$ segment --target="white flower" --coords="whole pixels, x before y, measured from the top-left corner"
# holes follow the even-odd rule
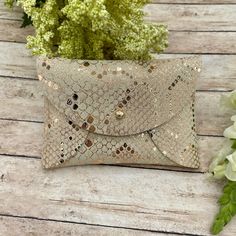
[[[230,155],[229,154],[226,158],[229,162],[227,164],[225,172],[225,176],[230,180],[232,181],[236,181],[236,151]]]
[[[235,149],[232,149],[231,147],[234,141],[231,140],[222,148],[218,154],[213,160],[211,164],[210,163],[209,171],[212,176],[217,179],[221,179],[224,177],[225,177],[231,181],[236,181],[236,153]]]
[[[234,116],[232,116],[231,120],[234,121],[234,124],[228,128],[224,131],[224,136],[230,139],[236,139],[236,115]]]

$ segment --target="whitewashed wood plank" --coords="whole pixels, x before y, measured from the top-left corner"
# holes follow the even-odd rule
[[[43,140],[43,124],[39,123],[30,122],[14,121],[0,120],[0,134],[1,132],[0,141],[0,154],[14,155],[25,156],[31,156],[40,157],[42,148]],[[212,158],[217,152],[222,144],[224,139],[220,137],[208,137],[203,136],[199,138],[199,152],[201,163],[201,167],[198,171],[206,171],[210,162]]]
[[[0,75],[5,76],[32,78],[36,77],[35,62],[35,58],[31,57],[31,52],[25,48],[25,44],[19,43],[0,42],[0,62],[1,60],[0,67]]]
[[[197,89],[204,90],[232,90],[232,88],[236,88],[236,55],[202,55],[203,65],[202,73],[201,74],[201,78],[198,82]],[[0,51],[1,49],[0,58],[0,76],[12,76],[28,78],[36,78],[35,59],[30,55],[30,51],[26,49],[24,44],[4,42],[0,42]],[[170,57],[168,58],[177,57],[182,57],[186,55],[182,55],[163,54],[156,57]]]
[[[203,53],[216,54],[236,54],[236,32],[171,32],[169,39],[169,46],[166,51],[168,53],[198,53],[205,54]]]
[[[15,79],[0,77],[0,118],[7,119],[14,119],[23,120],[36,121],[43,122],[43,92],[41,89],[40,84],[38,80]]]
[[[33,34],[33,28],[31,27],[21,28],[22,21],[6,20],[1,20],[0,23],[0,40],[2,41],[21,42],[26,42],[26,37],[31,34]]]
[[[109,227],[97,226],[82,224],[71,223],[50,221],[46,219],[36,219],[22,218],[12,217],[0,216],[0,235],[5,236],[64,236],[68,235],[69,236],[112,236],[118,236],[122,235],[133,236],[155,236],[153,235],[162,236],[173,236],[176,234],[167,234],[155,232],[151,232],[139,230],[126,229]]]
[[[38,81],[30,80],[2,78],[0,78],[0,119],[9,119],[24,120],[42,122],[43,120],[43,92]],[[220,109],[219,102],[222,95],[227,93],[218,92],[214,93],[210,92],[197,92],[196,99],[196,110],[197,132],[201,135],[216,135],[221,136],[225,128],[231,125],[230,117],[234,113],[224,111]]]
[[[0,0],[0,19],[4,19],[19,20],[22,18],[22,11],[19,7],[15,7],[12,9],[10,9],[4,5],[5,0]]]
[[[209,235],[209,229],[215,214],[218,209],[216,202],[221,190],[222,185],[208,180],[205,175],[200,174],[131,168],[126,168],[106,166],[88,166],[67,168],[50,171],[42,170],[39,160],[17,158],[1,156],[0,169],[2,180],[0,183],[0,214],[27,215],[33,217],[45,218],[111,226],[125,227],[137,229],[150,230],[165,232],[173,232],[185,234],[202,235]],[[236,232],[235,219],[231,224],[224,232],[223,236],[234,236]]]
[[[236,9],[236,5],[189,5],[178,4],[180,5],[172,4],[150,4],[145,7],[145,11],[147,15],[146,19],[151,22],[167,24],[169,30],[181,31],[185,30],[186,31],[236,31],[236,15],[235,13]]]
[[[236,113],[232,111],[233,110],[229,111],[223,110],[220,106],[220,102],[221,96],[226,93],[216,93],[198,92],[196,95],[196,117],[197,133],[200,135],[210,135],[221,136],[226,128],[232,125],[232,121],[229,118]]]

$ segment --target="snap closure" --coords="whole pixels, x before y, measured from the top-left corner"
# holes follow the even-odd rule
[[[119,119],[123,118],[124,116],[124,112],[120,110],[116,111],[116,118]]]

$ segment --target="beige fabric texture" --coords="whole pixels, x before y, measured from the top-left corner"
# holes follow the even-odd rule
[[[200,72],[201,62],[199,57],[192,57],[173,59],[157,59],[146,62],[126,61],[94,61],[70,60],[58,58],[46,58],[40,57],[37,61],[37,67],[38,77],[42,84],[45,92],[45,110],[44,143],[42,154],[42,163],[45,168],[52,168],[76,165],[99,164],[148,164],[174,166],[180,166],[192,168],[199,168],[199,161],[197,148],[197,137],[195,129],[194,104],[195,94],[195,84]]]

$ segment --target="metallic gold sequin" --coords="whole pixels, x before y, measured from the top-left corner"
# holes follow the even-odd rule
[[[96,129],[93,125],[89,127],[89,131],[91,132],[95,132]]]
[[[116,115],[117,119],[120,119],[124,117],[124,112],[120,110],[118,110],[117,112],[116,110]]]
[[[87,119],[87,122],[91,124],[92,122],[93,124],[94,119],[90,114]]]
[[[88,139],[85,141],[85,145],[88,147],[91,147],[93,143],[92,142],[92,141]]]

